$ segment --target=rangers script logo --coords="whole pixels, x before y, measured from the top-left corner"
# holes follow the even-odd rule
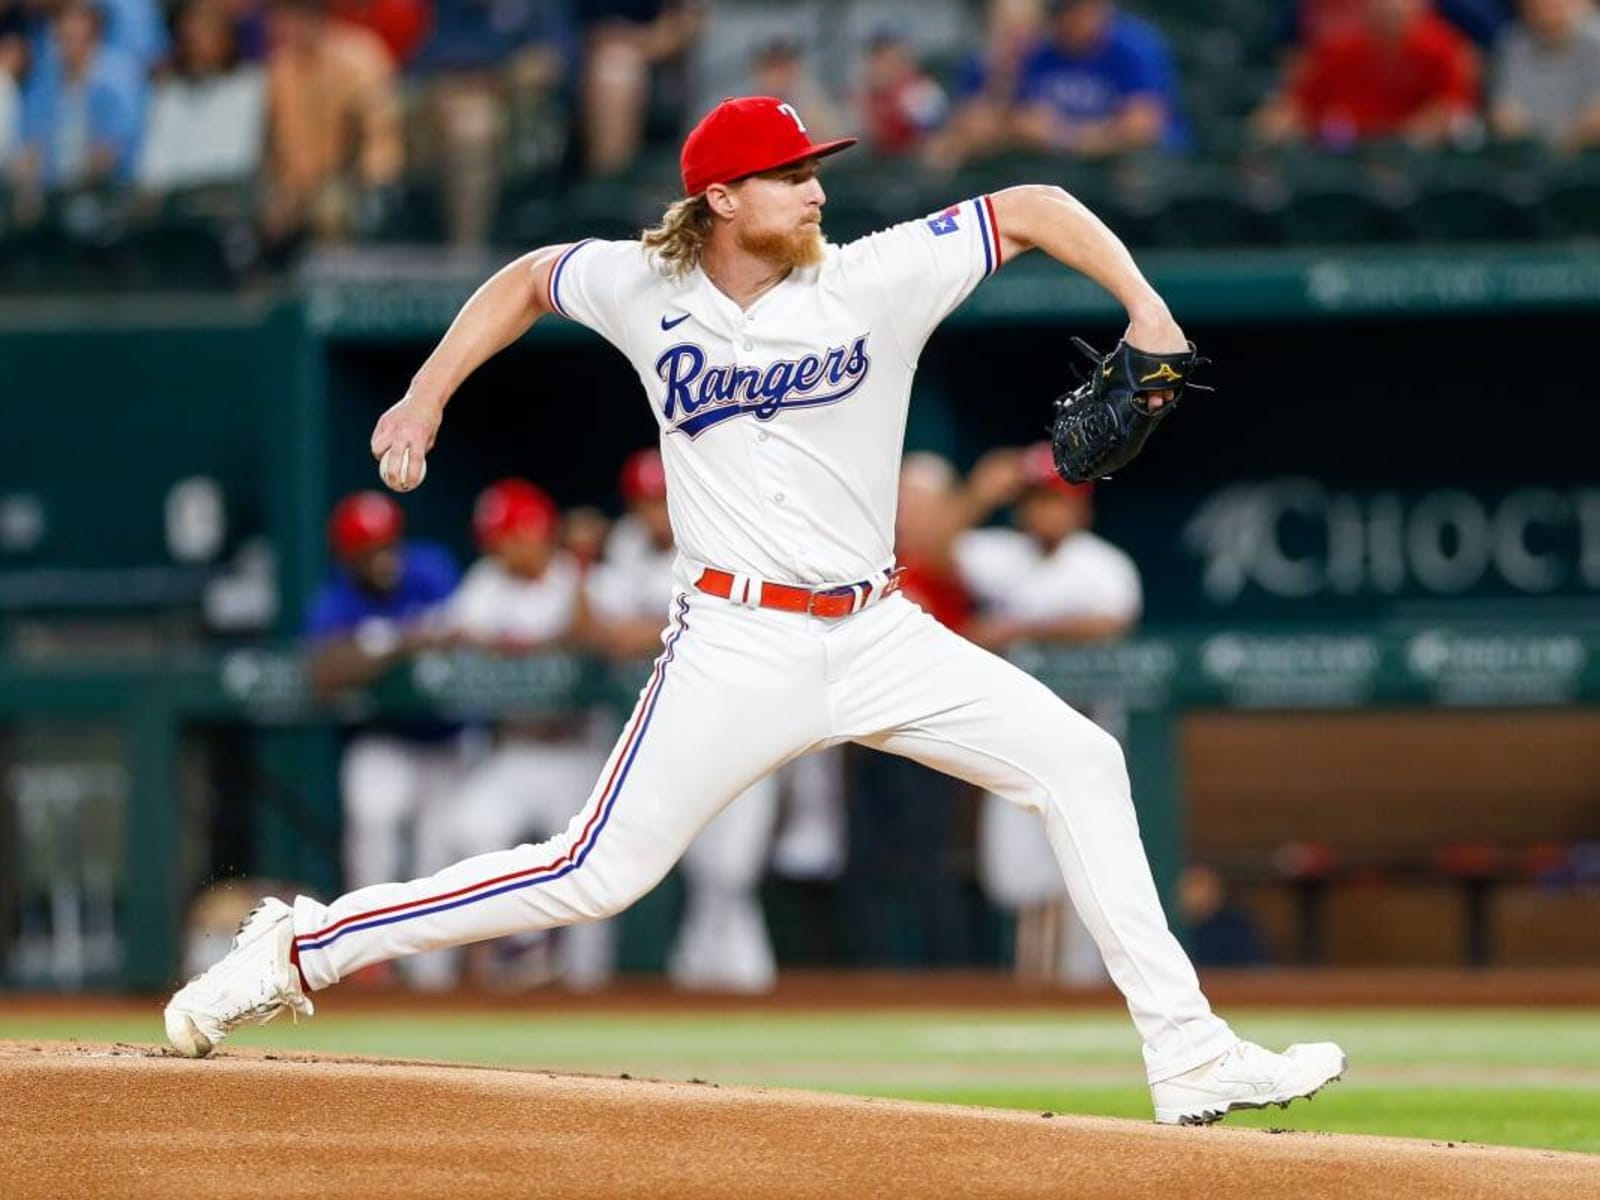
[[[683,432],[692,439],[711,427],[732,418],[751,415],[762,421],[770,420],[786,409],[809,408],[840,402],[860,387],[870,370],[866,333],[847,345],[835,346],[822,355],[810,354],[796,360],[779,360],[763,366],[706,365],[706,351],[696,343],[677,343],[663,352],[654,365],[666,388],[663,410],[670,431]]]

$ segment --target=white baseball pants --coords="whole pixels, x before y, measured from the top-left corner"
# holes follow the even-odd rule
[[[367,887],[324,905],[300,896],[295,905],[296,953],[309,986],[322,989],[362,966],[406,954],[613,915],[655,886],[708,821],[755,781],[805,751],[849,740],[920,761],[1044,814],[1046,832],[1067,881],[1073,904],[1094,936],[1142,1038],[1148,1078],[1157,1083],[1215,1058],[1237,1040],[1210,1008],[1184,950],[1168,929],[1138,833],[1123,754],[1118,743],[1018,668],[958,637],[898,593],[838,621],[750,608],[698,593],[678,596],[656,666],[589,799],[564,832],[546,842],[473,857],[420,880]]]

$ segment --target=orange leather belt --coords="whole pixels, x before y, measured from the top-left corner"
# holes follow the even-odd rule
[[[773,582],[753,581],[740,590],[746,592],[759,586],[759,599],[754,606],[830,619],[842,618],[858,611],[875,598],[880,599],[899,589],[900,571],[896,568],[879,588],[869,581],[838,587],[814,590]],[[734,596],[735,574],[707,567],[696,581],[696,588],[711,595],[741,603],[751,603],[748,594]]]

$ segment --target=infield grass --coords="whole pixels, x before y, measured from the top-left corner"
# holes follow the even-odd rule
[[[340,1012],[336,994],[314,1021],[240,1031],[237,1045],[544,1068],[566,1072],[814,1089],[910,1099],[1149,1120],[1150,1112],[1135,1034],[1124,1014],[1108,1012],[880,1010],[858,1013],[735,1012],[638,1014],[488,1010],[406,1016],[388,1012]],[[1309,1103],[1229,1117],[1230,1124],[1567,1149],[1600,1154],[1600,1014],[1577,1011],[1499,1010],[1242,1010],[1228,1014],[1239,1033],[1277,1049],[1294,1040],[1339,1040],[1351,1055],[1350,1073]],[[146,1016],[10,1016],[0,1003],[0,1038],[160,1041],[158,1005]]]

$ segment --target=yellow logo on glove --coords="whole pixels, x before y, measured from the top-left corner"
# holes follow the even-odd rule
[[[1140,378],[1139,383],[1144,384],[1152,382],[1181,381],[1183,378],[1182,374],[1176,371],[1168,364],[1162,363],[1157,370]]]

